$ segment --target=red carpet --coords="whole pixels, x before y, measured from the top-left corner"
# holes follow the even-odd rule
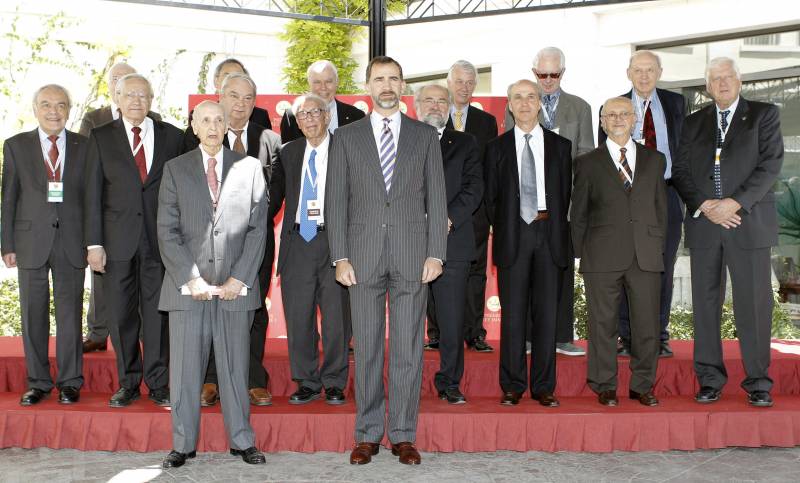
[[[729,379],[722,401],[708,406],[695,403],[691,397],[697,389],[691,361],[692,342],[674,341],[675,358],[660,360],[656,392],[661,398],[661,406],[650,409],[623,398],[619,408],[602,408],[585,385],[586,357],[558,357],[558,391],[562,407],[547,410],[527,398],[517,407],[499,406],[498,354],[467,353],[463,390],[469,401],[466,405],[450,406],[434,397],[433,376],[438,366],[438,352],[426,352],[417,442],[424,451],[584,451],[589,452],[686,450],[735,446],[800,446],[800,341],[773,341],[771,376],[774,380],[775,407],[766,409],[751,408],[745,403],[745,393],[737,386],[744,376],[736,341],[724,343]],[[70,406],[58,405],[54,392],[47,401],[28,409],[17,404],[25,386],[25,370],[20,338],[0,338],[0,447],[40,447],[114,451],[165,451],[171,448],[170,409],[156,407],[145,398],[124,409],[110,409],[106,402],[117,385],[113,352],[88,354],[84,363],[86,382],[80,403]],[[286,398],[296,387],[290,380],[285,340],[269,339],[265,364],[271,375],[270,388],[276,397],[274,406],[253,408],[251,419],[259,448],[265,451],[348,451],[352,444],[355,409],[350,386],[348,403],[335,408],[319,401],[303,406],[288,405]],[[227,451],[227,444],[219,406],[203,409],[200,451]],[[618,395],[627,395],[629,376],[627,359],[619,359],[621,379]]]

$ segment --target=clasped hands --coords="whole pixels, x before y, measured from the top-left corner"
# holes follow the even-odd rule
[[[349,287],[357,283],[353,266],[348,260],[340,260],[336,262],[336,280],[344,286]],[[424,262],[421,281],[423,284],[431,282],[441,275],[443,269],[442,264],[438,259],[428,257]]]
[[[723,199],[710,199],[705,201],[700,207],[701,212],[713,223],[720,225],[727,229],[735,228],[741,225],[741,217],[736,213],[742,207],[737,201],[731,198],[725,198]]]
[[[186,284],[193,299],[198,301],[209,300],[216,294],[222,300],[231,301],[237,299],[244,285],[244,284],[232,277],[229,277],[224,284],[216,288],[210,285],[201,277],[197,277]]]

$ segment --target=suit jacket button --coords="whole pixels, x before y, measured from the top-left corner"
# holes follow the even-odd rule
[[[138,214],[137,212],[137,216],[141,216],[143,215],[139,212]]]
[[[218,236],[220,232],[217,230],[215,230],[214,233],[215,236]]]
[[[387,226],[385,223],[381,225],[383,227],[381,228],[386,228]]]
[[[208,259],[209,264],[210,263],[212,263],[215,261],[212,259]]]
[[[390,206],[390,202],[386,202],[386,207],[389,207]]]

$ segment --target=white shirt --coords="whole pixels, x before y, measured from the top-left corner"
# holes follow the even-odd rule
[[[301,215],[301,204],[303,200],[303,184],[310,179],[309,160],[312,150],[316,150],[315,162],[317,194],[317,198],[321,211],[321,217],[317,222],[318,226],[324,224],[324,208],[326,177],[327,173],[330,136],[326,135],[325,139],[315,149],[307,140],[305,151],[303,156],[302,175],[298,203],[298,207],[295,219],[295,223],[299,224]]]
[[[609,136],[606,140],[606,145],[615,167],[617,170],[621,168],[620,159],[621,161],[621,149],[623,146],[616,144]],[[635,178],[636,154],[636,144],[630,136],[626,144],[625,143],[626,153],[626,160],[633,174],[632,178]]]
[[[248,122],[244,125],[243,130],[241,134],[241,141],[245,150],[245,153],[247,153],[248,147],[247,132],[249,124],[249,119]],[[227,132],[227,136],[229,144],[229,149],[233,150],[234,145],[236,140],[236,135],[233,131],[233,128],[229,128]]]
[[[328,104],[328,109],[330,116],[330,121],[328,127],[328,132],[332,133],[339,127],[338,118],[337,105],[335,99]]]
[[[379,151],[380,151],[381,142],[380,142],[383,130],[384,123],[383,122],[384,116],[374,111],[370,115],[370,120],[372,127],[375,140]],[[392,133],[396,151],[397,148],[401,121],[401,115],[399,110],[387,117],[390,119],[389,128]]]
[[[152,165],[154,146],[154,125],[152,119],[146,116],[143,122],[138,126],[141,128],[140,137],[142,145],[140,149],[144,149],[146,161],[146,169],[149,174]],[[128,120],[123,117],[123,123],[125,127],[130,147],[135,148],[133,144],[133,134],[132,129],[134,126]]]
[[[200,144],[200,150],[202,155],[203,169],[204,174],[208,172],[209,158],[213,157],[216,161],[215,170],[218,182],[218,193],[222,192],[221,191],[222,178],[223,158],[223,149],[221,149],[216,155],[212,156],[207,153]],[[209,186],[209,193],[213,201],[214,197]]]
[[[54,168],[61,173],[61,178],[63,182],[65,158],[66,142],[66,130],[64,129],[58,134],[58,138],[56,141],[56,145],[59,154],[56,162]],[[39,138],[44,160],[46,165],[49,165],[49,152],[53,143],[48,139],[49,135],[44,132],[40,127],[38,130]],[[46,168],[48,180],[52,174],[52,170]]]
[[[545,175],[544,168],[544,146],[543,131],[538,122],[530,133],[526,133],[520,129],[516,124],[514,128],[517,166],[520,179],[520,191],[521,189],[522,157],[525,146],[524,134],[532,134],[528,142],[533,153],[536,172],[537,195],[538,211],[544,211],[547,209],[546,200]]]

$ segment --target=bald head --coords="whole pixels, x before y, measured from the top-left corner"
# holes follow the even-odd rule
[[[644,99],[649,99],[656,87],[657,82],[660,80],[662,73],[661,61],[657,54],[644,50],[635,52],[630,59],[627,71],[627,75],[633,86],[638,96]]]

